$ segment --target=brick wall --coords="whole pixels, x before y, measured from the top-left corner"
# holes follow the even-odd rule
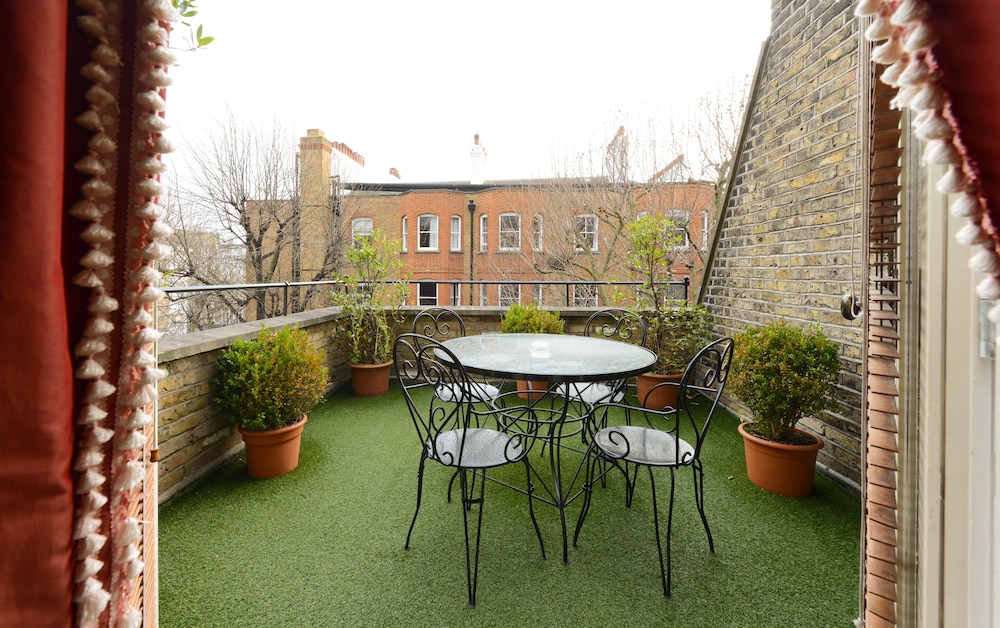
[[[859,207],[863,192],[856,189],[857,25],[848,0],[773,0],[771,41],[750,119],[752,124],[738,160],[734,187],[722,221],[718,248],[707,276],[704,302],[714,312],[720,332],[727,334],[782,318],[798,325],[816,321],[842,346],[843,371],[833,407],[818,420],[805,420],[803,426],[822,435],[826,441],[819,462],[854,484],[860,484],[861,320],[848,322],[839,314],[842,294],[859,294],[866,284],[859,268],[863,226]]]

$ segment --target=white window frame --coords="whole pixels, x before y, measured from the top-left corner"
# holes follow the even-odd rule
[[[535,301],[538,305],[542,305],[543,301],[543,284],[535,284]]]
[[[685,249],[690,248],[691,242],[687,227],[690,220],[690,213],[682,209],[674,209],[664,212],[663,216],[676,225],[669,235],[675,234],[681,236],[681,242],[672,248]]]
[[[401,219],[401,252],[408,252],[408,216],[403,216]]]
[[[521,247],[521,218],[519,214],[508,212],[499,215],[498,220],[498,250],[503,251],[519,251]]]
[[[484,306],[488,305],[488,290],[486,284],[479,284],[479,305]]]
[[[452,283],[451,286],[451,305],[456,306],[461,305],[461,283]]]
[[[418,305],[423,306],[434,306],[438,305],[438,287],[436,282],[432,281],[419,281],[418,283]],[[424,295],[424,289],[428,287],[433,289],[433,295]]]
[[[431,214],[425,214],[418,217],[417,251],[438,251],[438,216]],[[426,232],[428,236],[428,241],[427,245],[423,245],[423,236]],[[426,230],[423,228],[426,223],[431,227]]]
[[[450,251],[455,252],[460,252],[462,249],[462,217],[457,215],[452,215],[450,219]]]
[[[534,214],[532,218],[532,250],[536,252],[542,252],[544,247],[544,230],[543,217],[539,214]]]
[[[574,306],[585,307],[594,307],[598,306],[598,297],[596,284],[573,284],[572,299]]]
[[[373,230],[373,218],[369,217],[357,217],[352,219],[351,223],[352,237],[352,244],[357,243],[360,238],[369,238]]]
[[[579,214],[574,217],[575,223],[575,229],[574,240],[576,240],[576,234],[585,238],[589,235],[591,239],[590,251],[595,252],[599,250],[598,245],[598,220],[596,215],[590,214]],[[578,242],[574,241],[574,250],[580,252],[585,250]],[[592,227],[592,230],[586,229],[588,221]]]
[[[521,289],[520,284],[500,284],[498,287],[498,301],[499,305],[508,307],[513,304],[520,303]]]
[[[480,234],[479,248],[480,252],[485,252],[488,248],[488,216],[484,214],[480,218]]]

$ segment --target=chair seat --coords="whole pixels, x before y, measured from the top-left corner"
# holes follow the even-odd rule
[[[470,468],[482,469],[495,467],[520,460],[525,453],[519,438],[496,430],[477,428],[471,428],[466,430],[452,430],[440,433],[436,439],[436,452],[432,450],[428,442],[428,456],[447,466]],[[461,460],[457,459],[461,449]],[[464,447],[462,442],[464,437]]]
[[[634,426],[615,426],[600,430],[594,437],[594,444],[609,456],[634,463],[653,466],[675,466],[688,464],[694,456],[694,448],[684,440],[659,430]]]
[[[460,403],[465,401],[464,396],[464,387],[456,383],[439,385],[435,390],[436,396],[443,401]],[[479,402],[489,401],[496,398],[500,392],[498,388],[493,385],[475,382],[470,382],[470,392],[472,397],[472,401]]]
[[[622,401],[624,397],[624,391],[620,390],[614,391],[611,387],[604,383],[592,382],[593,383],[577,384],[571,385],[571,397],[585,402],[590,404],[605,403],[618,403]]]

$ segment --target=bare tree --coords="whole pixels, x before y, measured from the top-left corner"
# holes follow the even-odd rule
[[[685,134],[695,153],[695,160],[699,165],[698,177],[712,181],[716,186],[717,191],[721,193],[727,183],[732,165],[738,149],[739,134],[752,83],[751,75],[732,78],[727,84],[721,85],[713,92],[705,94],[697,99],[696,111],[685,128]]]

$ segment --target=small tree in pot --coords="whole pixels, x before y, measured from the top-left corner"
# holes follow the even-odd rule
[[[305,330],[285,327],[277,331],[262,328],[256,338],[248,340],[238,339],[220,355],[216,362],[219,374],[215,381],[217,407],[224,418],[237,425],[246,445],[249,474],[260,478],[276,476],[292,470],[298,463],[299,441],[306,418],[305,413],[317,404],[325,392],[328,381],[322,353],[310,344]]]
[[[841,368],[838,345],[827,337],[817,323],[805,329],[790,326],[781,321],[763,327],[744,330],[735,336],[736,341],[730,376],[729,389],[751,412],[754,421],[741,424],[739,430],[744,437],[749,477],[758,486],[785,496],[804,496],[811,493],[816,456],[824,441],[795,427],[804,416],[814,415],[825,409]],[[757,466],[756,455],[775,448],[781,450],[781,459],[791,459],[792,452],[801,452],[804,460],[790,469],[772,469],[778,476],[771,478],[771,461],[764,461],[765,466]]]
[[[542,310],[538,304],[512,304],[501,318],[500,329],[502,333],[535,333],[562,334],[564,330],[564,322],[557,311]],[[528,382],[519,380],[517,384],[520,396],[526,398],[540,396],[545,393],[532,393],[528,391],[540,390],[544,391],[547,387],[546,382]]]
[[[347,356],[352,372],[352,384],[358,396],[373,396],[387,393],[396,327],[402,319],[401,307],[406,303],[408,288],[400,272],[404,265],[399,255],[401,249],[399,241],[390,241],[381,229],[374,229],[368,237],[357,238],[345,254],[353,269],[350,274],[338,276],[344,288],[331,294],[332,305],[342,307],[342,315],[335,325],[334,336],[340,350]]]

